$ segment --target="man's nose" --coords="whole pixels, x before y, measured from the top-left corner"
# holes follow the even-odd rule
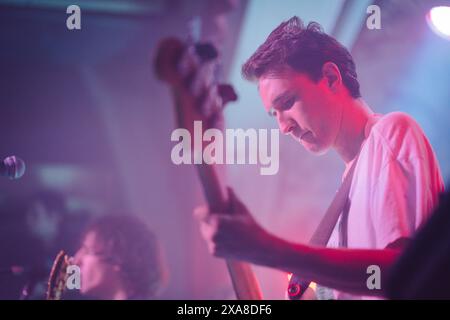
[[[278,123],[281,133],[286,135],[290,133],[294,127],[293,123],[284,117],[283,116],[280,111],[280,113],[277,114],[277,119]]]

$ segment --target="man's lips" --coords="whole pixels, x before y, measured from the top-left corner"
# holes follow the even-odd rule
[[[299,140],[302,140],[305,136],[306,135],[312,131],[308,131],[310,130],[303,131],[299,129],[301,128],[295,127],[291,132],[294,137]]]

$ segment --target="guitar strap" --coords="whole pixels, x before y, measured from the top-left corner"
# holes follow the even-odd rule
[[[349,199],[348,198],[356,164],[358,159],[356,158],[353,162],[348,172],[345,177],[343,182],[337,191],[333,200],[328,208],[325,213],[322,219],[314,233],[310,239],[309,244],[315,246],[326,246],[337,223],[339,218],[349,204]],[[345,242],[345,240],[340,240]]]

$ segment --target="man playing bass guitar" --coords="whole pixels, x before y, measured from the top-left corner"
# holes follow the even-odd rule
[[[383,296],[389,270],[413,234],[426,220],[438,201],[438,197],[444,188],[439,166],[431,146],[419,125],[408,115],[398,112],[382,115],[375,114],[361,97],[355,64],[348,50],[333,38],[322,31],[320,25],[312,23],[305,26],[299,18],[293,17],[276,28],[242,67],[243,77],[257,83],[259,93],[266,111],[276,119],[283,134],[289,135],[310,152],[321,155],[330,149],[336,150],[346,167],[344,178],[354,163],[354,174],[352,178],[347,203],[337,223],[327,247],[314,246],[290,242],[275,236],[257,224],[245,206],[231,190],[228,195],[232,214],[224,215],[203,206],[196,209],[202,232],[211,253],[215,256],[244,261],[293,273],[323,286],[335,289],[331,298],[342,299],[360,298],[366,296]],[[381,286],[374,288],[367,285],[368,266],[378,266],[381,276]]]

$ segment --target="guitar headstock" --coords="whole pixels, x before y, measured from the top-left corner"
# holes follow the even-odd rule
[[[232,86],[227,84],[221,84],[217,81],[219,70],[219,66],[218,59],[219,55],[215,47],[210,43],[202,43],[186,44],[175,38],[167,38],[162,40],[159,44],[154,62],[155,73],[159,79],[169,84],[177,97],[177,103],[178,125],[185,128],[190,128],[193,121],[200,120],[205,122],[205,127],[218,127],[222,117],[222,111],[224,107],[228,102],[237,100],[237,96]]]

